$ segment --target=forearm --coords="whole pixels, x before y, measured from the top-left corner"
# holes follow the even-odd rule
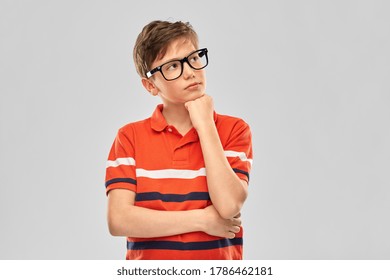
[[[161,211],[149,209],[132,205],[126,205],[118,209],[114,207],[108,209],[108,218],[109,228],[112,235],[144,238],[148,238],[168,236],[198,231],[202,231],[201,216],[201,210],[177,211]]]
[[[223,218],[230,219],[238,214],[247,196],[247,183],[241,180],[233,171],[225,155],[213,117],[213,105],[212,98],[206,94],[199,98],[185,103],[185,106],[189,112],[193,127],[197,130],[201,144],[202,152],[205,163],[208,187],[211,200],[216,209]]]
[[[201,146],[206,168],[207,180],[210,197],[213,204],[222,217],[228,219],[233,217],[239,213],[244,202],[247,196],[247,190],[242,181],[235,173],[231,167],[226,157],[215,125],[211,123],[198,128],[198,133],[200,140]]]

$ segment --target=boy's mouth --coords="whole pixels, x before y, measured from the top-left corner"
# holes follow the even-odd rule
[[[195,82],[193,83],[192,83],[185,88],[186,89],[197,89],[200,84],[201,83]]]

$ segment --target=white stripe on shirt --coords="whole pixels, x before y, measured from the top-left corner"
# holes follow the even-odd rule
[[[116,167],[120,165],[131,165],[135,166],[135,162],[134,158],[130,157],[126,157],[128,158],[117,158],[117,159],[113,161],[109,160],[107,162],[106,168],[111,167]]]
[[[201,176],[206,176],[206,169],[202,168],[198,170],[173,169],[151,170],[147,170],[139,168],[137,168],[136,171],[136,176],[139,177],[145,177],[153,179],[169,179],[173,178],[178,179],[192,179]]]
[[[224,151],[225,156],[228,157],[239,157],[241,161],[247,161],[252,165],[253,160],[252,159],[248,159],[245,153],[244,152],[240,152],[228,150],[226,151]]]

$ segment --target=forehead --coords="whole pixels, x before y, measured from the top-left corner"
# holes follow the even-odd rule
[[[154,67],[171,60],[176,59],[180,59],[186,56],[197,48],[192,41],[188,38],[178,38],[169,43],[165,49],[165,51],[159,53],[152,65]]]

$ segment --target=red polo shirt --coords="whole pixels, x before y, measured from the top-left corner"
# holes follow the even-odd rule
[[[164,106],[158,105],[152,116],[147,119],[126,125],[119,130],[108,157],[106,173],[106,193],[114,189],[125,189],[136,192],[135,205],[151,209],[169,211],[203,209],[211,204],[207,186],[205,165],[198,135],[194,127],[184,137],[172,126],[168,125],[161,111]],[[127,238],[127,250],[126,259],[242,259],[242,246],[243,242],[241,230],[234,239],[227,239],[209,235],[203,232],[195,232],[166,237],[150,238]],[[252,160],[252,154],[251,133],[248,125],[241,119],[214,113],[214,119],[225,154],[232,168],[239,178],[248,181]]]

